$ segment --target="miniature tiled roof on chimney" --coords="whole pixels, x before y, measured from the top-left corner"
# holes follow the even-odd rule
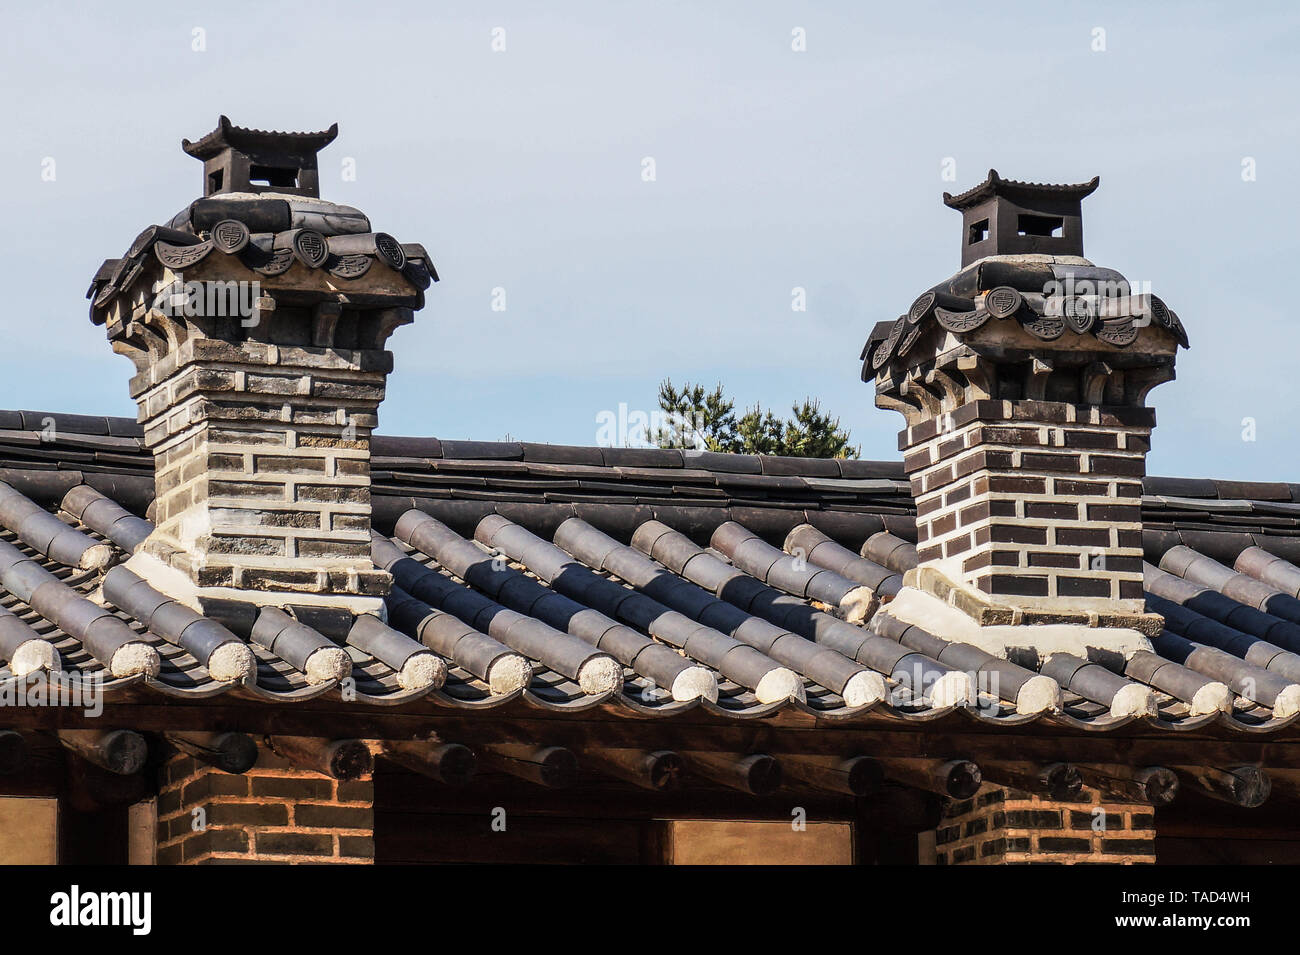
[[[317,154],[337,137],[337,123],[325,131],[296,133],[256,130],[234,126],[224,114],[219,119],[217,128],[196,142],[182,140],[182,147],[186,153],[204,162],[205,196],[217,194],[269,192],[319,197]]]
[[[962,266],[986,256],[1029,253],[1083,256],[1081,202],[1099,186],[1099,176],[1083,184],[1041,184],[1002,179],[992,168],[983,183],[957,196],[944,193],[944,205],[963,212]]]

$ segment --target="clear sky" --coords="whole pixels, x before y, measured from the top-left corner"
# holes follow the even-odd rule
[[[1286,3],[493,3],[30,3],[8,9],[0,41],[3,226],[0,407],[133,416],[128,365],[89,322],[83,294],[102,258],[120,256],[141,228],[169,218],[200,193],[201,166],[178,146],[209,131],[223,111],[238,125],[305,131],[340,123],[339,139],[321,154],[322,196],[364,209],[376,228],[428,247],[442,277],[416,321],[389,341],[397,360],[380,423],[385,433],[593,444],[601,411],[652,410],[659,379],[723,381],[741,406],[760,401],[779,410],[809,394],[840,416],[867,458],[895,459],[899,416],[875,409],[857,359],[869,329],[958,268],[960,217],[939,200],[981,181],[990,165],[1009,178],[1075,182],[1101,175],[1101,189],[1084,203],[1086,255],[1146,282],[1180,314],[1193,343],[1179,358],[1178,379],[1151,393],[1158,417],[1150,473],[1300,481],[1299,302],[1290,287],[1297,249],[1297,167],[1300,163],[1300,7]],[[793,288],[806,288],[807,311],[791,311]],[[493,311],[494,289],[505,290],[505,311]]]

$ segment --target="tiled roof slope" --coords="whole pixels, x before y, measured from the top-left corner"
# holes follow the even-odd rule
[[[915,560],[909,488],[897,464],[398,438],[374,439],[375,559],[395,575],[388,627],[367,616],[340,629],[333,620],[235,608],[220,620],[197,616],[118,565],[147,535],[153,463],[128,419],[0,411],[0,605],[0,680],[41,666],[105,675],[110,690],[144,683],[161,693],[194,698],[225,694],[276,702],[345,691],[364,703],[467,708],[493,707],[521,697],[534,707],[572,711],[602,706],[649,718],[700,708],[739,719],[793,711],[829,720],[961,720],[1005,726],[1041,721],[1080,730],[1111,730],[1138,720],[1163,729],[1212,728],[1249,735],[1277,730],[1294,722],[1300,699],[1300,486],[1148,478],[1145,498],[1150,604],[1169,620],[1152,653],[1107,666],[1058,654],[1045,661],[1006,661],[891,619],[886,604]]]

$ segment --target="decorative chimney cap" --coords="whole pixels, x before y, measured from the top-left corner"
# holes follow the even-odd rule
[[[1103,380],[1112,382],[1106,403],[1141,405],[1148,389],[1172,376],[1175,350],[1190,344],[1179,316],[1143,282],[1132,282],[1115,269],[1099,267],[1082,256],[1080,201],[1096,189],[1099,177],[1083,184],[1055,185],[1004,180],[992,169],[984,182],[959,196],[944,195],[945,204],[963,210],[968,233],[979,227],[988,232],[981,242],[964,244],[962,269],[920,295],[900,318],[875,325],[863,350],[862,380],[876,383],[878,404],[924,418],[935,410],[923,398],[939,366],[965,356],[999,379],[986,398],[1029,398],[1042,392],[1060,400],[1100,404],[1097,390]],[[1026,220],[1054,215],[1064,223],[1064,236],[1024,235]],[[1126,376],[1079,377],[1081,369],[1105,364],[1130,370]],[[1034,372],[1046,362],[1055,370]]]
[[[235,126],[225,115],[221,115],[214,130],[195,142],[183,138],[181,147],[188,154],[205,162],[205,196],[227,193],[256,193],[269,192],[318,197],[317,153],[335,140],[338,132],[337,122],[327,130],[315,132],[285,132],[260,130]]]
[[[417,243],[401,243],[389,234],[374,231],[368,217],[358,209],[319,198],[316,152],[337,137],[337,124],[322,132],[274,132],[236,127],[223,114],[216,129],[197,142],[183,141],[184,152],[205,160],[205,194],[162,223],[144,229],[121,258],[108,259],[100,266],[89,288],[91,320],[98,325],[110,323],[115,301],[124,294],[133,300],[121,329],[136,325],[129,320],[132,309],[152,303],[152,293],[142,280],[152,276],[156,265],[192,273],[194,278],[257,282],[272,296],[302,297],[304,282],[319,292],[342,296],[348,306],[422,308],[424,291],[439,277],[426,249]],[[279,183],[293,176],[296,186],[255,184],[248,181],[259,174]],[[394,271],[405,281],[392,283]]]
[[[956,197],[944,192],[943,201],[949,207],[963,212],[962,267],[991,256],[1024,255],[1083,256],[1081,201],[1099,187],[1099,176],[1080,184],[1051,184],[1022,182],[1002,178],[991,168],[985,181]]]

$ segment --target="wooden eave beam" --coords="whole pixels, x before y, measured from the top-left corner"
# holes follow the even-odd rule
[[[819,723],[801,714],[788,713],[759,723],[697,714],[660,720],[616,717],[589,718],[589,714],[540,714],[523,704],[511,704],[496,710],[467,714],[430,707],[380,707],[316,700],[274,706],[219,698],[189,702],[138,689],[120,702],[106,702],[103,714],[95,719],[72,709],[47,707],[13,708],[6,715],[10,729],[129,727],[141,732],[210,731],[216,728],[235,729],[257,736],[268,733],[406,740],[431,737],[454,740],[476,749],[485,742],[530,742],[543,739],[578,750],[597,748],[752,751],[754,747],[777,757],[787,754],[915,758],[918,754],[948,759],[1057,761],[1066,749],[1076,764],[1115,764],[1150,766],[1252,764],[1300,770],[1300,726],[1270,736],[1246,735],[1233,739],[1226,728],[1175,733],[1139,726],[1101,733],[1080,732],[1043,723],[1007,730],[975,728],[955,717],[914,727],[882,717],[849,724]]]
[[[312,771],[343,781],[355,780],[373,771],[373,758],[368,743],[360,739],[334,739],[300,736],[274,735],[267,738],[270,748],[277,754],[293,763],[300,768]]]

